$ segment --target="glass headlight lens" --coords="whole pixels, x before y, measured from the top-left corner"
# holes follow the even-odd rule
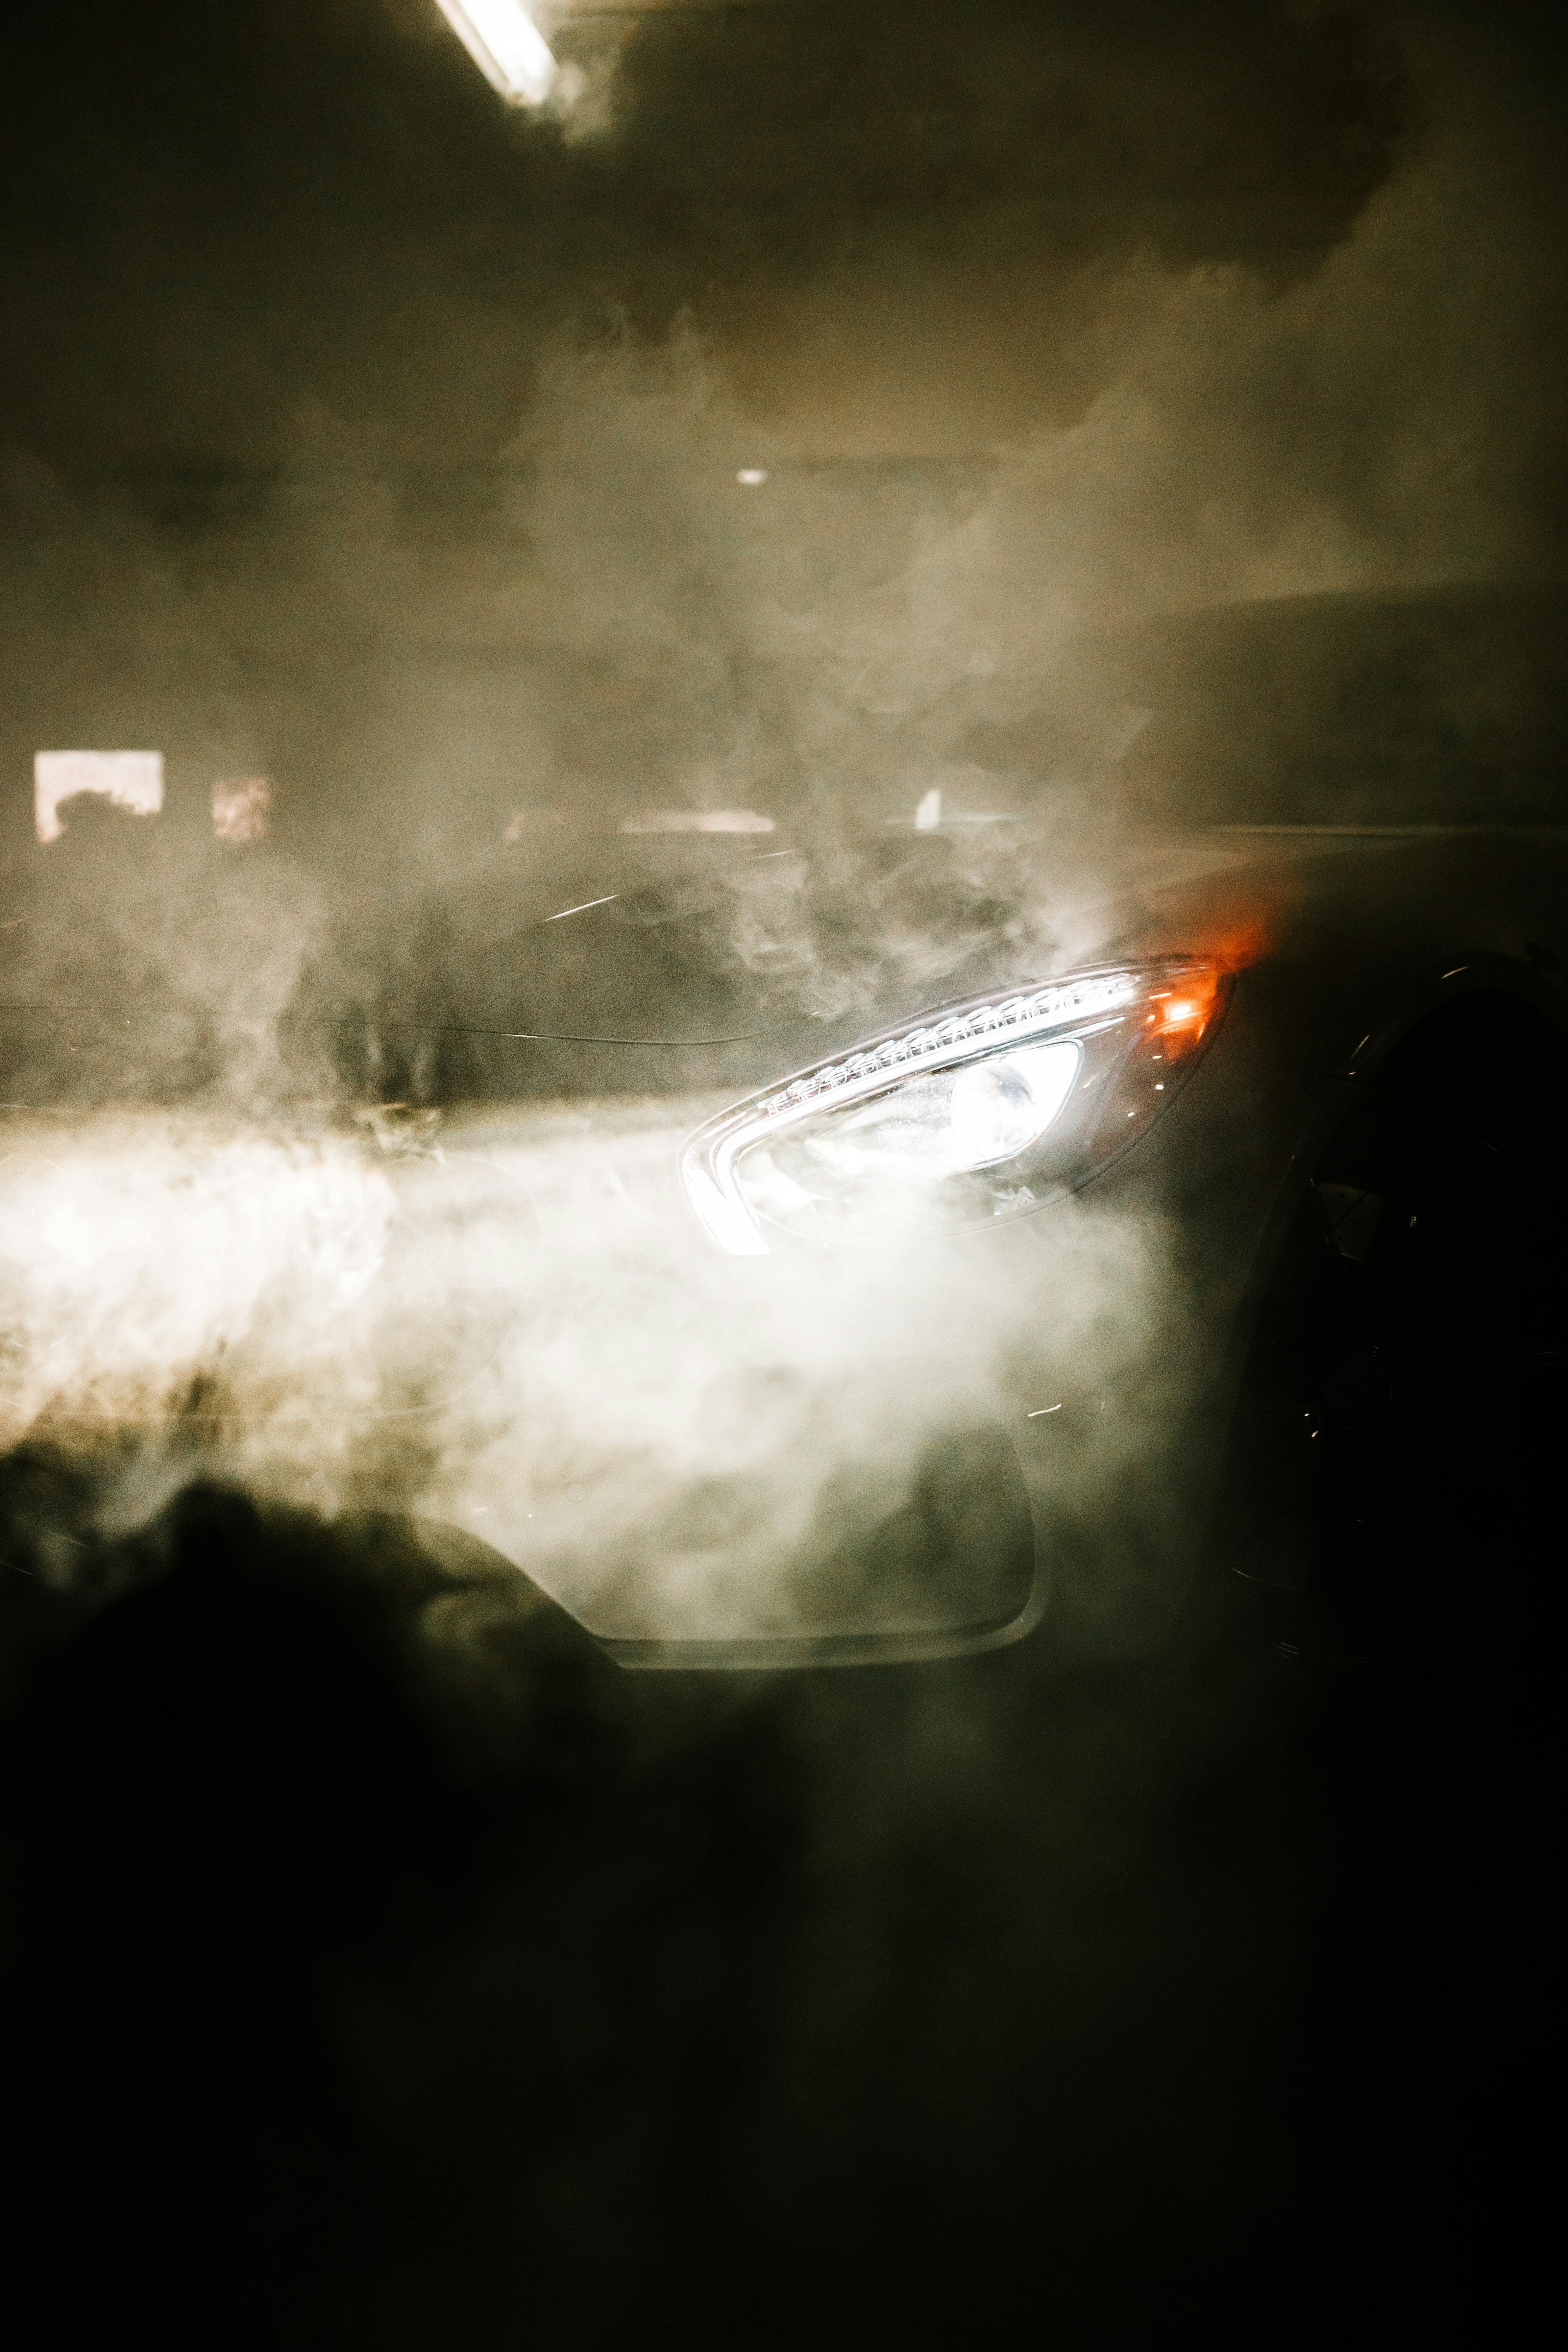
[[[1075,1078],[1082,1050],[1076,1042],[1060,1042],[994,1056],[905,1082],[803,1139],[798,1149],[830,1172],[848,1178],[923,1181],[985,1168],[1012,1158],[1039,1137],[1055,1118]]]
[[[1169,1103],[1218,1018],[1227,978],[1217,963],[1185,960],[1085,972],[1026,993],[974,1001],[868,1043],[844,1059],[825,1062],[711,1119],[685,1147],[681,1166],[688,1195],[712,1239],[735,1255],[761,1255],[786,1233],[824,1242],[858,1240],[877,1230],[963,1226],[1037,1208],[1109,1164]]]

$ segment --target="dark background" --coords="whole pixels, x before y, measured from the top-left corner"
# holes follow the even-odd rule
[[[36,1441],[6,1460],[5,2252],[15,2340],[47,2344],[94,2328],[265,2347],[948,2341],[1403,2343],[1453,2323],[1510,2337],[1542,2280],[1545,1935],[1550,1547],[1533,1474],[1555,1443],[1549,1405],[1514,1380],[1465,1389],[1463,1457],[1500,1470],[1456,1488],[1442,1443],[1401,1538],[1443,1604],[1373,1682],[1301,1664],[1247,1593],[1207,1591],[1160,1655],[1090,1674],[1030,1656],[743,1689],[625,1682],[514,1586],[391,1521],[326,1528],[197,1489],[130,1538],[44,1538],[88,1520],[98,1464]],[[839,5],[609,16],[560,32],[590,91],[579,121],[505,116],[434,14],[408,5],[89,5],[11,24],[4,68],[3,676],[7,856],[26,860],[29,754],[40,742],[158,740],[171,751],[171,822],[196,822],[212,774],[275,770],[288,824],[356,855],[375,827],[491,843],[519,797],[582,798],[730,758],[752,718],[771,748],[736,797],[799,759],[801,694],[763,659],[760,576],[786,581],[827,721],[810,757],[845,761],[900,694],[898,644],[1027,667],[1020,606],[1118,619],[1164,603],[1422,577],[1538,577],[1563,565],[1561,76],[1548,12]],[[760,452],[802,495],[761,525],[731,478]],[[496,645],[527,673],[463,728]]]
[[[1417,110],[1396,34],[1375,16],[1352,11],[1278,12],[1232,0],[1181,10],[1057,5],[653,8],[568,16],[557,46],[593,58],[615,33],[613,100],[597,132],[506,114],[435,14],[407,0],[257,0],[216,12],[190,3],[129,12],[105,5],[27,27],[7,73],[7,435],[76,479],[114,471],[154,503],[202,493],[202,476],[280,464],[306,400],[385,429],[410,466],[484,466],[514,434],[549,328],[662,337],[687,310],[748,363],[791,290],[870,253],[940,272],[955,259],[994,285],[1020,267],[1035,275],[1035,317],[1006,322],[1037,372],[1028,419],[1071,416],[1088,388],[1065,367],[1043,305],[1077,273],[1148,249],[1164,268],[1238,263],[1277,288],[1312,275],[1388,175]]]
[[[121,8],[90,5],[7,27],[0,312],[1,854],[26,855],[31,753],[42,744],[154,745],[168,757],[168,825],[201,828],[216,776],[271,774],[276,835],[357,874],[369,853],[456,866],[487,854],[517,809],[709,803],[771,808],[805,789],[965,762],[972,719],[1005,722],[1068,628],[1231,597],[1440,580],[1561,576],[1564,564],[1560,82],[1549,10],[1192,5],[768,5],[572,12],[555,36],[586,92],[566,113],[508,113],[426,0]]]

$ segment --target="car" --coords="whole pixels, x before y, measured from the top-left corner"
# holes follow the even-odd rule
[[[437,877],[335,874],[255,841],[171,845],[154,819],[68,799],[9,910],[1,1249],[10,1297],[10,1433],[92,1463],[73,1509],[124,1525],[197,1471],[317,1505],[407,1509],[482,1543],[626,1668],[751,1670],[921,1662],[1007,1648],[1098,1657],[1146,1650],[1216,1563],[1273,1598],[1272,1639],[1353,1652],[1438,1385],[1550,1383],[1560,1358],[1562,1158],[1568,964],[1563,592],[1531,584],[1281,599],[1080,634],[1039,677],[999,699],[978,679],[940,774],[886,744],[875,789],[781,794],[773,806],[522,810],[493,849]]]

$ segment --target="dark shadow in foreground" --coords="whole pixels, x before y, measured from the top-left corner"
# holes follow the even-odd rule
[[[742,1680],[622,1675],[550,1604],[468,1538],[390,1518],[321,1522],[197,1486],[135,1538],[60,1544],[73,1473],[36,1452],[5,1464],[6,1949],[0,2047],[7,2340],[29,2347],[107,2334],[212,2346],[401,2352],[527,2345],[594,2352],[661,2335],[725,2348],[1001,2341],[1019,2326],[1057,2343],[1401,2341],[1403,2320],[1528,2252],[1529,2218],[1496,2234],[1497,2178],[1513,2197],[1529,2168],[1506,2141],[1509,2086],[1531,2052],[1517,1962],[1535,1947],[1528,1803],[1501,1843],[1486,1832],[1517,1795],[1491,1737],[1520,1695],[1498,1672],[1522,1629],[1504,1607],[1472,1672],[1461,1639],[1350,1681],[1281,1653],[1237,1579],[1218,1579],[1158,1657],[1090,1675],[1026,1651],[947,1668]],[[1409,1535],[1460,1569],[1520,1562],[1538,1538],[1514,1508],[1479,1529],[1432,1465],[1436,1520]],[[1533,1458],[1535,1426],[1514,1430],[1510,1464]]]

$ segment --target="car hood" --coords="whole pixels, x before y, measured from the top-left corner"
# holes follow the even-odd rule
[[[568,876],[479,877],[427,901],[403,943],[385,956],[366,1014],[390,1022],[448,1022],[539,1042],[705,1048],[814,1030],[828,1035],[1094,952],[1142,898],[1204,876],[1235,871],[1257,860],[1257,846],[1208,835],[1067,832],[1047,826],[997,826],[980,835],[937,832],[774,849],[746,859],[659,873],[616,857]],[[316,985],[331,995],[334,975],[323,970]]]
[[[1476,856],[1479,828],[1068,828],[1040,824],[786,848],[739,862],[655,874],[624,860],[566,877],[479,882],[444,896],[363,1009],[388,1022],[447,1022],[531,1043],[709,1049],[821,1038],[827,1051],[841,1038],[992,985],[1004,987],[1127,952],[1207,950],[1248,960],[1278,925],[1279,908],[1356,895],[1352,875],[1369,866],[1431,875],[1442,865],[1462,876]]]
[[[1285,910],[1357,897],[1353,876],[1376,870],[1385,896],[1421,891],[1462,898],[1479,849],[1473,836],[1374,829],[1158,829],[1016,822],[693,855],[689,845],[585,843],[574,857],[504,859],[416,889],[373,877],[356,889],[268,857],[107,876],[58,859],[2,940],[12,1086],[16,1100],[169,1098],[202,1089],[214,1066],[242,1064],[252,1034],[276,1035],[287,1087],[389,1101],[746,1089],[933,1006],[1127,954],[1207,951],[1250,962],[1297,919]]]

